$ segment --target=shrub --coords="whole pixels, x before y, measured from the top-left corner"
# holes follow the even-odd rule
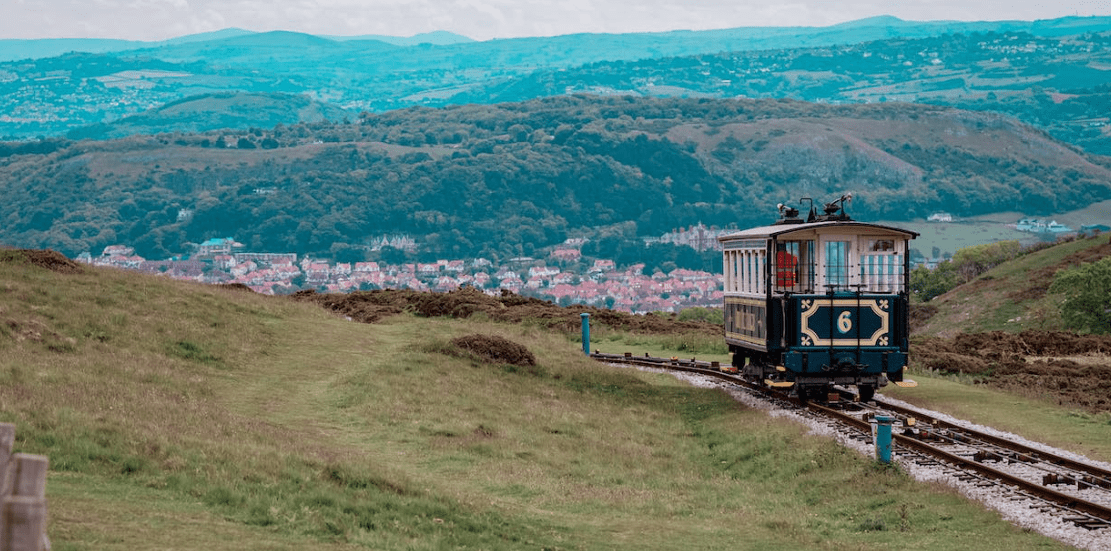
[[[998,265],[1016,257],[1023,250],[1017,240],[1009,240],[967,247],[958,249],[952,259],[953,266],[962,278],[962,282],[967,282]]]
[[[910,291],[911,295],[921,301],[926,302],[952,289],[961,283],[959,276],[951,261],[946,260],[932,270],[924,266],[917,267],[910,274]]]
[[[1050,292],[1063,292],[1066,297],[1061,307],[1063,319],[1068,327],[1078,330],[1086,330],[1092,333],[1111,333],[1111,257],[1106,257],[1096,262],[1083,264],[1077,267],[1058,271],[1050,288]]]

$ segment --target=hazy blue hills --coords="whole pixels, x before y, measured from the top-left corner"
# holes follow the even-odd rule
[[[72,137],[117,136],[144,129],[150,132],[211,128],[152,114],[146,124],[133,124],[140,113],[192,97],[213,94],[297,94],[355,115],[411,107],[512,102],[577,93],[649,97],[734,98],[791,98],[823,103],[920,102],[1007,113],[1089,151],[1111,154],[1111,140],[1102,130],[1111,93],[1111,17],[1072,17],[1042,21],[959,22],[951,21],[916,22],[880,17],[826,27],[777,27],[619,34],[588,34],[482,41],[439,32],[389,42],[383,37],[323,37],[283,31],[256,33],[235,29],[162,42],[110,53],[76,53],[0,64],[0,135],[12,139],[68,135]],[[263,113],[254,121],[247,114],[227,120],[237,128],[264,127],[276,119]],[[132,48],[137,44],[115,44],[111,47]]]
[[[475,40],[468,37],[445,31],[435,31],[427,33],[422,33],[408,37],[399,37],[383,35],[333,36],[329,35],[325,37],[337,41],[349,41],[372,40],[398,46],[415,46],[427,44],[440,46],[475,42]]]
[[[165,47],[201,42],[218,42],[227,40],[231,43],[245,43],[242,38],[257,35],[273,35],[272,31],[262,33],[236,28],[229,28],[218,31],[189,35],[161,41],[141,41],[113,39],[57,38],[35,39],[0,39],[0,62],[52,57],[73,52],[94,53],[109,53]],[[338,42],[375,41],[397,46],[415,46],[427,44],[440,46],[476,42],[470,38],[443,30],[406,37],[378,35],[339,36],[327,35],[318,38]],[[304,33],[277,31],[276,33],[291,36]],[[267,45],[265,39],[257,44],[263,47]]]
[[[53,57],[73,52],[94,53],[120,52],[140,49],[163,45],[170,45],[226,39],[253,33],[236,27],[213,32],[194,34],[161,41],[136,41],[109,39],[59,38],[37,39],[0,39],[0,62]]]
[[[73,139],[101,139],[120,138],[137,134],[156,134],[170,132],[196,133],[215,130],[259,127],[269,129],[279,125],[290,125],[328,121],[340,121],[353,117],[351,113],[334,105],[315,101],[306,96],[276,93],[250,93],[228,92],[193,96],[106,124],[96,124],[71,131],[68,136]]]

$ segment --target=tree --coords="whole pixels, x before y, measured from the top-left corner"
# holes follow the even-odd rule
[[[919,266],[910,272],[910,294],[923,302],[926,302],[937,296],[945,293],[957,286],[960,282],[958,272],[950,261],[943,261],[932,271],[925,266]]]
[[[1111,333],[1111,257],[1106,257],[1095,263],[1085,263],[1078,267],[1058,271],[1050,288],[1050,292],[1060,292],[1066,295],[1061,307],[1063,319],[1068,327],[1077,330],[1086,330],[1092,333]]]
[[[1020,244],[1014,240],[1009,240],[979,245],[971,246],[959,249],[953,257],[951,261],[964,282],[970,281],[981,274],[1000,264],[1017,256],[1021,250]]]
[[[329,251],[334,261],[342,263],[356,263],[366,260],[366,252],[365,247],[346,243],[336,242],[331,245]]]

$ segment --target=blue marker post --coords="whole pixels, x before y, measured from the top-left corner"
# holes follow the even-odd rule
[[[584,354],[588,356],[590,355],[590,336],[589,321],[590,313],[581,313],[582,327],[582,337]]]
[[[881,463],[890,464],[892,456],[892,426],[893,418],[889,416],[876,415],[875,418],[876,424],[875,441],[876,457]]]

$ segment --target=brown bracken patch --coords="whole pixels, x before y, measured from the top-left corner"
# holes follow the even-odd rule
[[[581,313],[591,314],[591,323],[616,329],[648,334],[693,333],[722,336],[724,331],[720,325],[701,322],[683,322],[656,315],[637,315],[586,306],[563,307],[544,300],[517,295],[506,291],[497,296],[488,295],[472,287],[464,287],[447,293],[433,293],[408,290],[385,290],[363,291],[346,294],[320,294],[311,290],[301,291],[291,295],[294,300],[313,302],[356,321],[373,323],[387,316],[407,311],[423,317],[440,317],[467,318],[480,313],[495,321],[513,323],[529,322],[565,332],[577,331],[581,326]]]
[[[10,250],[0,250],[0,262],[9,263],[25,263],[59,273],[66,274],[81,274],[84,270],[81,265],[56,251],[48,249],[44,250],[24,249],[14,249]]]
[[[1111,335],[1081,335],[1065,332],[1024,331],[1020,333],[993,332],[961,334],[951,338],[931,337],[915,341],[911,349],[912,362],[923,368],[943,372],[980,375],[986,384],[1020,394],[1034,396],[1049,396],[1059,404],[1094,411],[1102,411],[1111,407]]]
[[[921,303],[912,303],[908,307],[908,321],[910,329],[912,333],[918,329],[924,327],[931,317],[935,315],[940,310],[935,304]]]
[[[521,366],[536,366],[535,356],[524,346],[499,336],[475,334],[452,339],[451,344],[457,348],[463,350],[491,363]]]
[[[251,292],[252,293],[254,292],[250,287],[245,284],[241,283],[223,283],[214,285],[218,288],[239,291]]]
[[[361,292],[349,294],[320,294],[313,290],[302,290],[290,296],[295,300],[314,303],[357,322],[366,323],[374,323],[385,317],[405,312],[405,302],[391,293],[371,292]]]

